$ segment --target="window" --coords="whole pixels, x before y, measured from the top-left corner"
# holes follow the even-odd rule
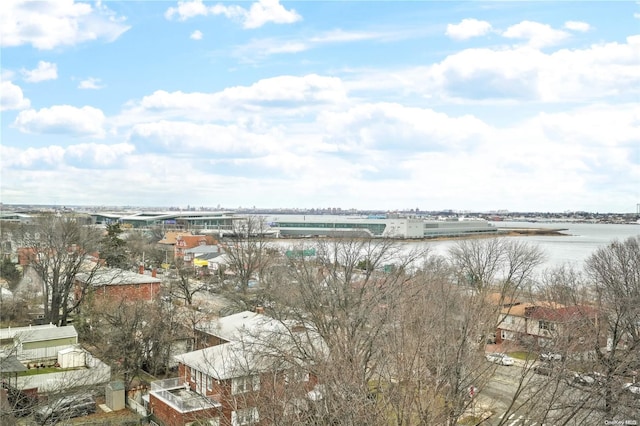
[[[541,321],[543,320],[539,321],[539,330],[546,330],[551,331],[555,330],[555,323],[547,321]]]
[[[190,381],[195,384],[196,382],[196,370],[190,367],[189,366],[190,377]]]
[[[232,411],[231,421],[233,426],[240,426],[256,424],[259,420],[258,409],[255,407]]]
[[[305,371],[298,369],[293,369],[285,373],[285,383],[289,384],[290,383],[305,382],[309,382],[309,373]]]
[[[502,330],[501,331],[501,336],[502,340],[515,340],[515,333],[513,332]]]
[[[244,393],[252,391],[256,391],[260,389],[260,377],[256,375],[254,376],[246,376],[232,379],[232,395]]]
[[[213,391],[213,386],[214,378],[211,376],[207,376],[207,390],[211,391],[212,389]]]

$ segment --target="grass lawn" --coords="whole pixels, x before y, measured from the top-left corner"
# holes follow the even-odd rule
[[[506,353],[513,358],[526,361],[532,361],[537,359],[537,354],[531,352],[523,351],[515,351],[513,352]]]
[[[18,373],[18,377],[28,376],[32,376],[41,374],[45,374],[63,372],[67,371],[84,369],[86,367],[78,367],[62,369],[63,368],[49,367],[43,368],[31,368],[26,371]]]

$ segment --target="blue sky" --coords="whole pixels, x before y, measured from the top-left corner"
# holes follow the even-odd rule
[[[292,1],[262,0],[254,2],[150,1],[77,2],[72,0],[26,1],[8,0],[0,4],[1,64],[1,198],[3,203],[93,205],[267,207],[332,207],[367,209],[473,210],[634,212],[640,200],[640,4],[633,2],[564,2]]]

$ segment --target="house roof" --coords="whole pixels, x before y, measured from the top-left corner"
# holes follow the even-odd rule
[[[0,329],[0,339],[13,339],[18,338],[22,343],[30,342],[45,341],[71,337],[73,338],[77,338],[78,334],[74,326],[72,325],[58,327],[52,324],[47,325],[11,328]]]
[[[216,241],[212,236],[206,235],[178,235],[176,238],[176,245],[183,244],[183,247],[189,248],[193,248],[197,246],[204,245],[212,245]]]
[[[68,326],[54,327],[52,328],[35,330],[21,333],[19,338],[22,343],[44,341],[54,340],[66,338],[77,338],[78,334],[74,326],[69,324]]]
[[[521,303],[516,305],[504,307],[501,311],[501,313],[516,316],[526,316],[530,317],[530,313],[534,308],[555,309],[564,308],[564,305],[555,302],[545,301],[536,301],[538,302],[526,303]]]
[[[202,245],[184,250],[185,255],[186,253],[193,254],[197,256],[203,254],[219,253],[219,247],[216,245]]]
[[[219,318],[198,327],[199,330],[220,338],[228,342],[240,340],[244,334],[258,332],[264,328],[268,322],[274,320],[264,315],[249,311],[242,312]]]
[[[162,240],[158,241],[158,244],[174,245],[178,236],[187,235],[191,235],[191,231],[171,231],[167,232]]]
[[[487,295],[487,301],[493,305],[499,305],[503,307],[513,306],[521,304],[521,301],[509,296],[507,296],[499,292],[492,292]]]
[[[177,361],[189,367],[205,373],[220,381],[236,377],[241,377],[271,371],[278,371],[290,368],[298,363],[295,357],[291,355],[295,353],[294,348],[303,346],[310,353],[318,351],[326,354],[326,348],[319,336],[311,331],[293,332],[291,326],[261,314],[254,314],[245,318],[238,316],[227,324],[229,329],[240,324],[235,330],[244,330],[237,340],[180,355],[174,357]]]
[[[92,286],[117,285],[130,285],[139,284],[160,283],[163,281],[159,278],[124,270],[115,268],[101,268],[92,274],[88,273],[78,273],[75,279],[85,284],[88,280]]]
[[[530,311],[529,318],[559,322],[572,321],[570,320],[579,319],[592,318],[597,315],[597,311],[595,308],[587,306],[565,306],[554,308],[539,306],[537,306]]]
[[[232,342],[211,347],[200,350],[187,353],[175,357],[178,361],[196,370],[204,372],[218,380],[224,380],[235,377],[241,377],[257,373],[263,371],[258,365],[252,351],[247,351],[242,342]]]
[[[535,306],[534,304],[530,303],[522,303],[517,305],[504,307],[501,311],[502,314],[524,317],[525,316],[525,312],[527,308]]]
[[[50,323],[45,325],[39,325],[23,327],[12,327],[0,329],[0,340],[10,339],[14,338],[18,334],[22,334],[26,332],[30,333],[37,330],[44,330],[54,328],[57,326],[51,323]]]
[[[0,357],[0,373],[16,373],[25,371],[28,369],[23,365],[22,365],[15,355],[11,355],[4,357]]]
[[[195,256],[197,259],[206,260],[212,260],[221,256],[223,256],[223,254],[218,252],[214,253],[207,253],[199,254]]]

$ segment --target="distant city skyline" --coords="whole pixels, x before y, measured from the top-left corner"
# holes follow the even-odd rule
[[[5,203],[68,206],[212,206],[309,209],[335,206],[345,210],[421,210],[636,213],[640,195],[640,10],[638,2],[386,2],[329,1],[319,2],[260,0],[254,2],[152,1],[98,2],[14,0],[0,3],[0,34],[2,54],[1,89],[0,199]]]
[[[416,208],[410,209],[354,209],[344,209],[340,207],[324,207],[320,206],[308,208],[292,207],[271,207],[267,208],[258,206],[249,207],[245,206],[232,207],[222,206],[145,206],[123,205],[57,205],[35,204],[12,204],[0,203],[0,214],[10,214],[16,212],[27,212],[31,213],[59,211],[86,213],[91,212],[128,212],[132,214],[139,213],[164,213],[179,212],[183,213],[196,212],[222,212],[234,214],[245,214],[268,215],[280,214],[305,215],[340,215],[395,214],[407,215],[416,213],[422,215],[476,216],[511,217],[519,216],[526,217],[547,217],[566,218],[609,217],[634,218],[640,219],[640,208],[635,212],[592,211],[568,210],[560,212],[552,211],[511,211],[503,209],[472,210],[441,209],[437,210]]]

